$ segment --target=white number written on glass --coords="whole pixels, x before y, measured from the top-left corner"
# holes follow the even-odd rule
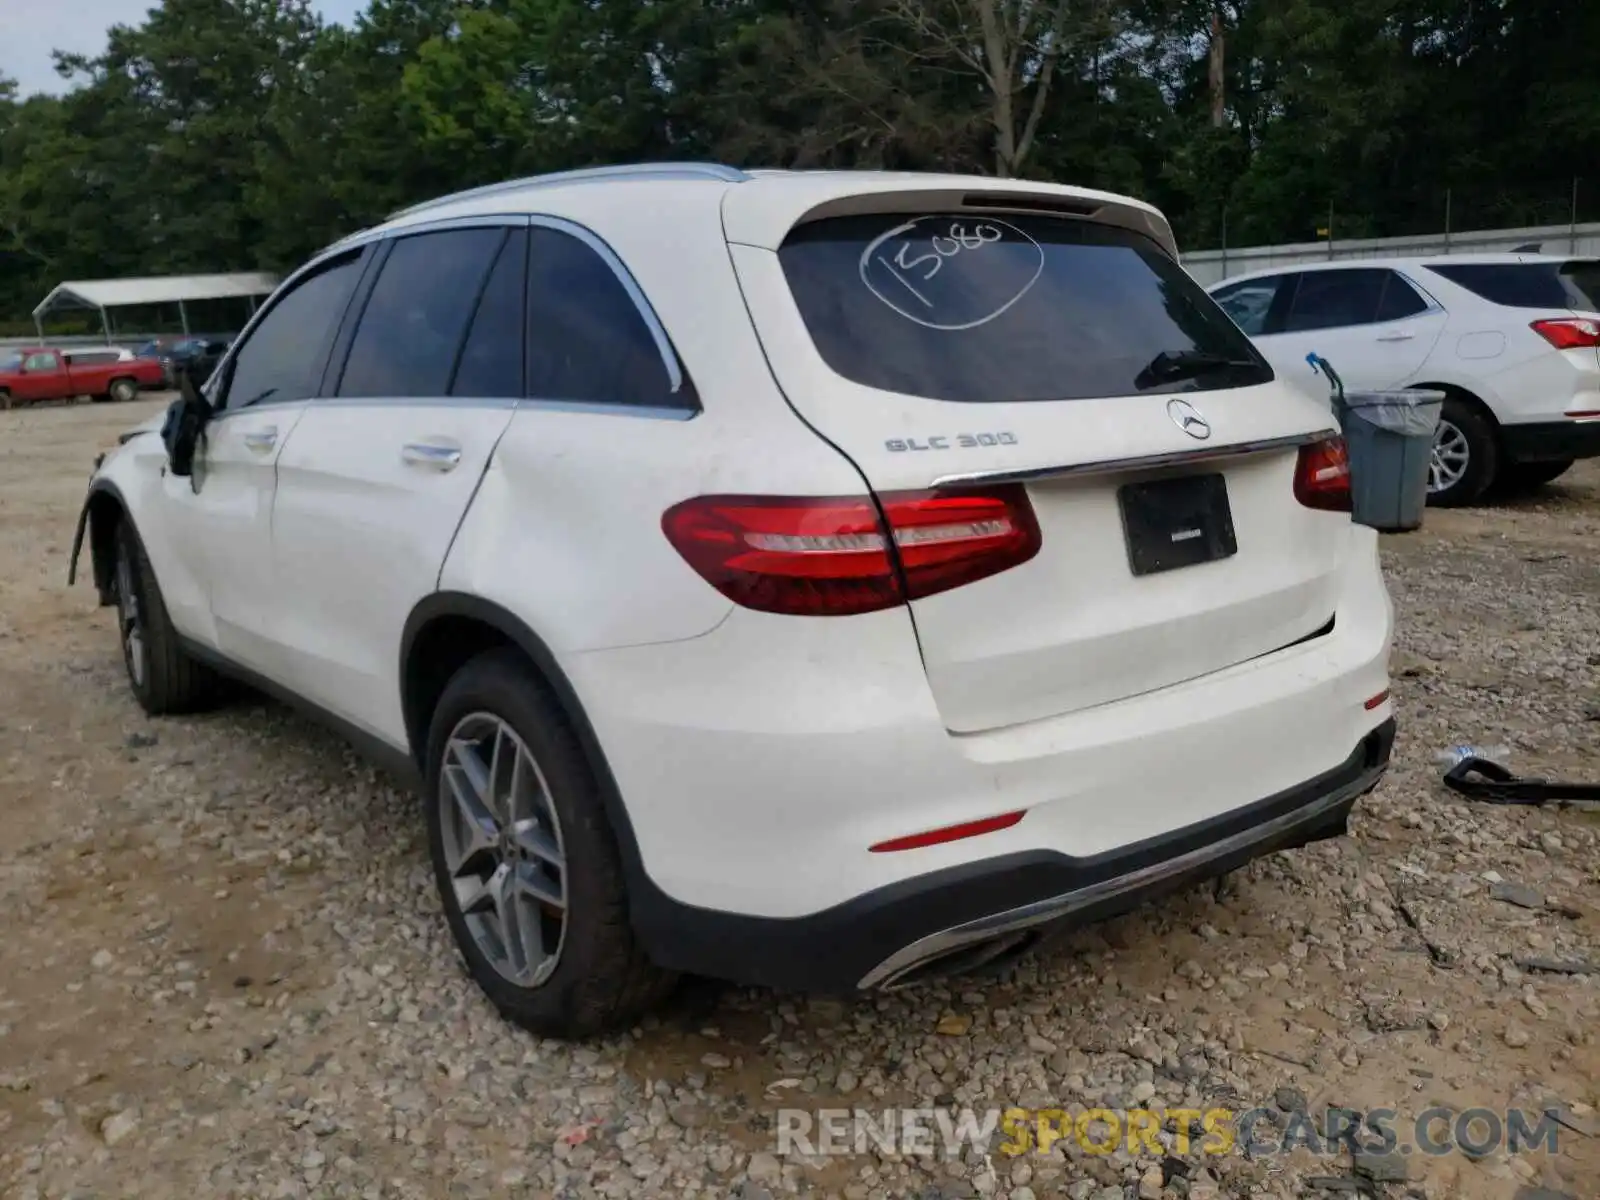
[[[927,269],[920,277],[923,281],[931,280],[942,267],[944,261],[964,251],[975,250],[1002,240],[1002,231],[992,224],[980,223],[970,229],[963,222],[953,221],[944,235],[932,235],[926,243],[903,242],[894,255],[892,264],[885,264],[906,271],[913,271],[926,265]],[[909,257],[925,245],[929,252]]]

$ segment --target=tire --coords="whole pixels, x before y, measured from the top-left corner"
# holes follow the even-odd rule
[[[172,624],[143,546],[131,522],[124,518],[117,527],[114,583],[119,637],[131,689],[143,710],[153,716],[196,712],[214,705],[223,692],[221,679],[215,672],[186,653]]]
[[[677,978],[650,963],[634,937],[629,918],[621,859],[596,780],[573,733],[541,680],[518,651],[489,650],[466,663],[448,683],[432,716],[427,747],[425,789],[429,843],[439,893],[453,937],[472,978],[506,1019],[540,1036],[575,1040],[628,1028],[669,994]],[[504,799],[518,773],[524,785],[510,815],[519,832],[509,832]],[[522,881],[522,888],[495,891],[496,879]],[[490,746],[498,747],[499,771],[485,769],[496,757]],[[481,803],[491,793],[493,810]]]
[[[128,378],[119,378],[110,381],[108,393],[110,400],[119,403],[126,403],[135,399],[140,391],[135,380]]]
[[[1523,494],[1534,491],[1558,478],[1573,466],[1575,459],[1523,463],[1509,463],[1504,466],[1496,486],[1509,494]]]
[[[1472,404],[1453,394],[1444,400],[1430,467],[1428,504],[1445,508],[1467,506],[1477,501],[1495,480],[1499,470],[1499,449],[1494,428],[1490,420]]]
[[[12,410],[14,402],[12,394],[6,389],[0,389],[0,410],[7,411]]]

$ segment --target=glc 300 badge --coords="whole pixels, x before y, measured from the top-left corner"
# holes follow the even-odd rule
[[[884,443],[888,451],[896,452],[942,450],[1019,444],[1016,436],[1010,432],[985,432],[973,434],[964,433],[952,436],[933,436],[922,438],[889,439]]]

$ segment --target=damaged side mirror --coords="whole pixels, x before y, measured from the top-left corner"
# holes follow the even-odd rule
[[[161,437],[167,452],[170,472],[181,477],[192,477],[196,452],[207,425],[214,414],[211,404],[201,392],[187,366],[178,369],[179,398],[169,406],[161,431]]]

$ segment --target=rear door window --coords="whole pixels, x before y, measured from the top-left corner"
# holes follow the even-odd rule
[[[1580,311],[1600,312],[1600,260],[1570,260],[1565,262],[1491,264],[1430,264],[1428,269],[1492,303],[1508,307],[1528,309],[1574,309]]]
[[[338,388],[339,397],[445,397],[448,391],[463,339],[493,261],[508,233],[503,227],[470,227],[399,237],[383,265],[359,321]]]
[[[510,232],[479,299],[451,387],[451,396],[515,398],[523,395],[524,340],[523,331],[527,230],[517,229]]]
[[[1428,304],[1408,281],[1397,272],[1390,270],[1385,272],[1386,280],[1379,306],[1378,321],[1383,322],[1400,320],[1426,312]]]
[[[796,227],[778,253],[787,281],[818,352],[834,372],[864,386],[946,401],[974,403],[1069,400],[1163,391],[1245,386],[1270,381],[1273,373],[1245,336],[1195,280],[1153,242],[1131,231],[1080,220],[1048,216],[955,214],[880,214],[827,218]],[[1179,378],[1151,364],[1203,361],[1208,368]]]
[[[1376,323],[1389,271],[1381,269],[1355,268],[1300,272],[1298,287],[1284,323],[1285,333]]]

